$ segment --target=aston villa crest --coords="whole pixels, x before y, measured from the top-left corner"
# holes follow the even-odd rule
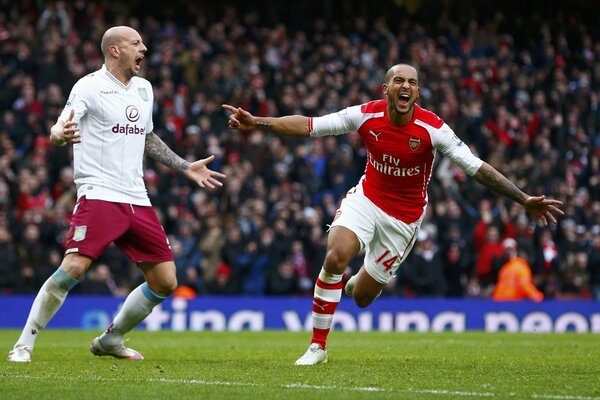
[[[413,151],[415,151],[419,148],[421,143],[421,139],[419,138],[410,137],[409,140],[409,148]]]
[[[148,101],[148,94],[146,88],[138,88],[139,93],[142,100],[147,101]]]
[[[77,242],[81,241],[85,239],[87,230],[87,226],[76,226],[74,232],[73,237],[73,241]]]

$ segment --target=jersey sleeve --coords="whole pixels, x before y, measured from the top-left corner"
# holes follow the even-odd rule
[[[340,111],[319,117],[312,117],[312,129],[310,133],[312,137],[339,135],[359,129],[362,114],[360,105],[346,108]]]
[[[73,109],[75,110],[74,119],[75,121],[79,121],[87,112],[89,104],[89,100],[87,98],[89,91],[85,87],[86,85],[80,79],[73,87],[71,91],[68,99],[58,119],[60,121],[66,123],[69,117],[71,110]]]
[[[434,131],[432,137],[434,148],[435,148],[448,157],[464,171],[468,176],[473,176],[479,169],[483,163],[483,161],[472,153],[468,146],[458,138],[451,128],[445,123],[444,123],[441,128]]]

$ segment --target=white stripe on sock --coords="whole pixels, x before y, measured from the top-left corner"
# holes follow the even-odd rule
[[[319,278],[322,282],[329,284],[333,284],[342,281],[343,275],[344,274],[332,274],[327,272],[322,268],[321,268],[318,279]]]
[[[325,289],[315,285],[314,297],[325,301],[330,302],[339,303],[341,299],[342,295],[342,289]]]
[[[314,328],[323,329],[329,329],[331,326],[333,318],[333,314],[322,314],[314,312],[312,314],[312,320],[313,326]]]

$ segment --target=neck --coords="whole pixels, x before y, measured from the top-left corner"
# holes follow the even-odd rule
[[[414,113],[414,104],[407,113],[400,113],[395,109],[388,104],[388,118],[392,124],[400,126],[407,124],[411,121]]]
[[[132,77],[127,74],[114,63],[105,62],[106,67],[107,71],[112,74],[115,78],[126,86],[128,85]]]

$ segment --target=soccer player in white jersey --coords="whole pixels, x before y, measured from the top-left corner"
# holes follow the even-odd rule
[[[34,301],[24,328],[13,349],[9,352],[8,361],[29,363],[37,336],[59,309],[69,292],[112,241],[142,270],[146,281],[130,293],[123,306],[105,332],[91,342],[90,349],[92,354],[127,359],[143,359],[140,353],[125,346],[123,336],[144,319],[154,307],[168,297],[177,286],[174,259],[165,233],[150,203],[143,180],[143,158],[145,154],[157,161],[177,170],[203,188],[212,189],[223,185],[218,178],[226,178],[223,174],[211,170],[206,166],[215,156],[190,163],[175,154],[153,131],[153,91],[150,82],[138,76],[147,49],[139,33],[130,27],[120,26],[108,29],[102,37],[101,48],[106,61],[101,69],[82,78],[74,86],[65,107],[56,124],[51,128],[50,139],[54,145],[72,144],[74,155],[74,179],[77,189],[77,203],[74,209],[64,259],[54,274],[44,283]]]
[[[329,231],[325,261],[315,284],[312,312],[313,337],[305,354],[296,361],[296,365],[312,365],[327,362],[326,342],[336,308],[341,299],[342,290],[353,297],[358,307],[365,307],[375,300],[411,250],[427,207],[427,190],[437,150],[444,154],[480,183],[517,202],[544,223],[557,223],[553,214],[562,214],[560,201],[527,195],[491,166],[475,156],[440,117],[416,105],[420,92],[417,69],[407,64],[398,64],[388,69],[383,86],[384,98],[348,108],[322,117],[310,117],[295,115],[280,117],[255,117],[245,110],[228,105],[222,107],[231,112],[228,127],[241,130],[259,129],[281,135],[301,137],[315,137],[357,131],[364,141],[368,154],[365,171],[357,186],[351,189],[343,200]],[[350,278],[344,287],[342,276],[347,264],[361,249],[365,250],[364,263],[359,273]]]

